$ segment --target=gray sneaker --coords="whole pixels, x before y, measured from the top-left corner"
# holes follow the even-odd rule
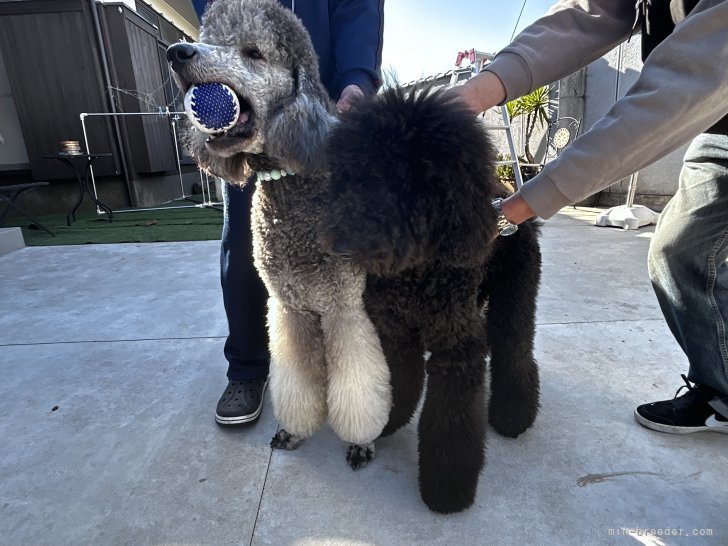
[[[217,405],[215,419],[218,424],[226,426],[243,424],[255,421],[259,416],[262,410],[264,395],[267,384],[267,378],[247,380],[230,380],[224,392]]]

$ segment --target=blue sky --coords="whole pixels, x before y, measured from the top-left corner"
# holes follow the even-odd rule
[[[383,71],[394,69],[401,84],[420,77],[446,71],[453,67],[458,51],[474,48],[479,51],[496,52],[508,43],[522,5],[522,0],[386,0],[385,5],[385,19],[383,61],[382,65]],[[545,14],[557,0],[528,0],[517,29],[521,29]]]

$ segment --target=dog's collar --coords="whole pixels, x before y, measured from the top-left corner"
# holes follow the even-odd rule
[[[295,173],[281,169],[274,169],[269,171],[257,171],[256,173],[258,181],[263,181],[278,180],[283,177],[290,176],[294,176]]]

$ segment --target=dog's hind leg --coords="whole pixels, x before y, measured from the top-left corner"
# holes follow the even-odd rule
[[[294,449],[307,437],[313,434],[325,420],[327,412],[326,397],[327,378],[322,334],[318,315],[311,313],[297,311],[285,306],[276,298],[269,298],[268,322],[271,354],[270,387],[274,413],[282,428],[270,443],[273,448]]]
[[[485,377],[485,353],[481,322],[477,325],[470,329],[474,332],[469,336],[463,332],[453,332],[452,339],[458,339],[458,345],[453,347],[444,344],[432,346],[432,354],[427,366],[428,375],[426,396],[419,424],[419,483],[422,499],[431,510],[442,513],[458,512],[471,506],[475,499],[480,472],[485,462],[485,428],[486,424],[484,387]]]
[[[416,409],[422,394],[425,374],[424,359],[425,348],[420,336],[415,332],[405,332],[405,336],[395,337],[387,333],[380,327],[381,340],[386,360],[389,366],[391,376],[392,396],[392,406],[387,423],[381,435],[387,436],[395,432],[410,421]]]
[[[336,434],[345,441],[362,445],[371,443],[382,431],[387,421],[391,406],[390,374],[377,333],[365,310],[362,301],[361,305],[340,306],[323,315],[321,319],[324,337],[328,375],[328,399],[329,421]]]
[[[491,392],[489,407],[489,423],[502,435],[515,438],[533,424],[539,408],[539,371],[533,354],[534,348],[536,302],[540,273],[540,254],[534,224],[524,224],[515,235],[497,240],[482,290],[488,302],[487,321],[487,335],[490,346]]]

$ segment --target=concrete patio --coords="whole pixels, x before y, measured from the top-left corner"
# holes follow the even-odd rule
[[[228,431],[215,425],[212,411],[226,381],[222,350],[226,326],[218,283],[218,242],[135,244],[24,248],[0,258],[0,544],[194,544],[295,545],[650,544],[728,544],[728,435],[702,433],[684,437],[656,433],[638,426],[631,415],[636,404],[673,396],[686,370],[685,360],[662,320],[647,277],[646,254],[652,229],[630,231],[592,226],[596,210],[566,209],[543,228],[544,271],[540,297],[536,350],[542,373],[542,408],[535,427],[514,441],[489,431],[487,461],[475,506],[463,513],[446,517],[431,513],[420,500],[417,488],[416,425],[378,443],[377,459],[366,469],[352,473],[344,459],[345,446],[326,427],[295,452],[272,452],[267,444],[277,429],[268,400],[260,421],[251,426]],[[644,530],[660,530],[660,536],[645,536]]]

